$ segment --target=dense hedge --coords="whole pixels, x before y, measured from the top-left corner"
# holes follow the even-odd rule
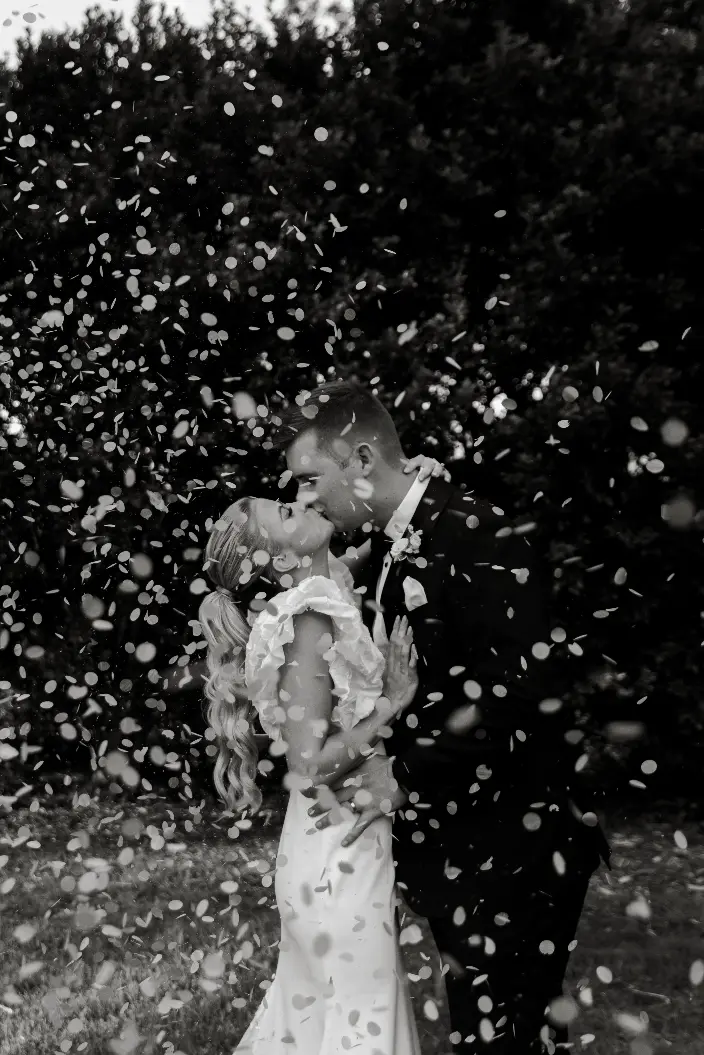
[[[325,377],[351,376],[370,384],[395,412],[409,455],[422,450],[453,459],[454,477],[529,521],[554,575],[556,619],[566,630],[575,701],[593,743],[631,761],[623,776],[653,786],[652,758],[666,784],[696,765],[693,746],[702,730],[701,432],[699,427],[701,222],[704,197],[703,18],[695,4],[499,3],[414,3],[358,3],[348,24],[327,36],[293,6],[277,19],[274,45],[227,7],[201,33],[142,4],[131,33],[113,16],[93,13],[79,31],[20,44],[16,68],[0,67],[5,126],[0,259],[0,505],[3,510],[0,663],[5,788],[41,783],[43,770],[89,772],[119,748],[138,774],[183,791],[208,765],[198,693],[164,693],[163,671],[199,658],[196,617],[202,548],[208,522],[240,489],[277,494],[281,466],[265,448],[267,420],[285,398]]]

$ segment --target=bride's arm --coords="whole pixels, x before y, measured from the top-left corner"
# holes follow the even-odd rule
[[[313,786],[325,785],[330,787],[366,760],[382,753],[375,749],[380,740],[391,734],[391,724],[396,718],[399,712],[387,698],[380,697],[372,713],[348,731],[337,731],[327,738],[319,751],[311,758],[306,774],[313,780]]]
[[[315,611],[306,611],[293,618],[294,638],[284,649],[285,660],[279,685],[279,703],[286,716],[282,726],[282,734],[286,747],[286,755],[289,771],[307,776],[313,758],[317,757],[324,744],[332,711],[332,681],[327,663],[322,656],[326,650],[321,644],[322,635],[331,635],[332,625],[330,618]]]
[[[349,730],[337,732],[328,737],[332,708],[332,682],[327,661],[322,657],[328,646],[322,635],[329,637],[332,627],[330,618],[314,611],[307,611],[294,617],[294,639],[285,649],[285,661],[279,687],[280,704],[286,715],[282,730],[289,770],[311,779],[314,785],[332,785],[374,753],[374,745],[383,737],[390,734],[390,724],[414,697],[418,679],[407,671],[410,640],[403,625],[392,631],[390,652],[385,676],[389,694],[378,699],[372,713]],[[406,645],[406,670],[402,669],[404,641]]]
[[[280,705],[287,715],[282,727],[289,770],[312,779],[314,785],[332,784],[374,752],[373,746],[385,733],[396,714],[390,701],[381,696],[372,714],[347,731],[339,731],[328,737],[332,708],[332,683],[327,662],[323,657],[326,647],[320,638],[331,633],[330,618],[314,611],[307,611],[294,617],[294,640],[284,650],[286,656],[279,687]]]
[[[349,547],[347,551],[338,558],[348,568],[352,575],[353,579],[355,579],[359,570],[364,564],[370,555],[371,549],[371,541],[368,539],[358,547]]]
[[[391,734],[390,725],[413,700],[418,687],[417,664],[417,655],[412,645],[413,637],[407,617],[396,619],[391,633],[386,658],[384,677],[384,695],[378,698],[371,714],[348,730],[339,730],[330,735],[316,755],[312,758],[308,773],[316,785],[335,786],[348,773],[376,754],[384,754],[374,749],[379,740]]]

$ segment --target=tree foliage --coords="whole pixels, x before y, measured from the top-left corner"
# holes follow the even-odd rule
[[[275,43],[224,3],[201,32],[143,1],[130,32],[116,16],[92,11],[80,30],[20,43],[16,68],[0,67],[4,125],[0,281],[0,458],[4,627],[0,634],[0,682],[9,716],[5,744],[20,753],[16,771],[34,783],[38,764],[89,769],[112,745],[141,766],[182,766],[168,781],[189,795],[190,769],[203,759],[202,719],[194,699],[164,694],[163,668],[191,665],[201,652],[196,620],[202,551],[209,520],[241,490],[277,494],[281,466],[266,448],[267,424],[283,400],[327,377],[350,376],[370,384],[394,412],[407,450],[452,458],[454,479],[500,502],[530,525],[555,578],[555,609],[588,725],[613,745],[638,743],[633,758],[683,762],[704,721],[696,687],[701,661],[701,455],[697,379],[701,379],[699,270],[704,170],[703,17],[694,3],[446,3],[362,1],[334,33],[321,32],[311,11],[294,5],[274,18]]]

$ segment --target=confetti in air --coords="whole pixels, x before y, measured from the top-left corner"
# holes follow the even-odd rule
[[[268,32],[225,3],[198,29],[153,3],[139,3],[134,24],[108,2],[68,30],[45,2],[3,4],[0,133],[0,903],[4,937],[0,1021],[7,1051],[232,1052],[288,963],[291,1020],[302,1030],[362,977],[368,1002],[344,1010],[338,1050],[386,1050],[385,994],[399,969],[425,1052],[450,1048],[449,985],[471,1006],[472,1044],[499,1044],[512,1012],[491,971],[514,940],[538,978],[569,952],[573,969],[545,1019],[583,1051],[653,1055],[664,1045],[690,1055],[701,1032],[696,1002],[704,977],[698,928],[704,884],[699,803],[703,622],[699,255],[702,94],[692,90],[693,57],[703,29],[698,11],[634,6],[593,20],[575,4],[541,18],[510,3],[503,16],[420,1],[311,21],[287,8]],[[335,686],[332,727],[281,692],[260,714],[247,699],[246,642],[253,623],[279,625],[278,598],[314,560],[276,553],[277,522],[293,547],[301,523],[348,563],[359,611],[375,624],[377,580],[363,585],[364,560],[383,562],[371,516],[385,484],[356,445],[361,423],[349,415],[319,463],[287,461],[278,430],[293,407],[310,436],[326,414],[310,395],[320,383],[355,379],[378,396],[398,427],[403,452],[446,463],[461,497],[451,511],[465,542],[456,560],[441,516],[410,547],[388,545],[400,606],[414,618],[424,681],[412,707],[384,721],[375,749],[399,729],[414,758],[449,742],[463,762],[443,765],[389,817],[391,798],[357,842],[342,848],[340,833],[376,804],[369,791],[347,785],[341,805],[326,784],[317,792],[334,825],[301,814],[297,840],[280,837],[288,800],[312,806],[313,777],[288,769],[294,747],[268,733],[283,721],[311,726],[316,746],[338,734],[348,752],[344,694]],[[518,908],[502,901],[511,877],[543,846],[544,880],[559,894],[581,875],[576,845],[595,846],[605,814],[613,867],[595,867],[577,939],[534,928],[517,940]],[[430,934],[437,908],[388,877],[402,824],[419,877],[443,891],[437,936]],[[225,797],[227,743],[249,761],[252,798],[242,810]],[[538,758],[536,786],[512,816],[505,805],[529,758]],[[555,618],[521,605],[539,575]],[[317,634],[316,664],[335,656],[335,628]],[[327,474],[344,472],[334,512],[325,511]],[[314,1052],[306,1032],[278,1037],[281,1048]],[[236,644],[211,649],[212,630],[226,620]],[[572,789],[557,802],[544,790],[546,772]],[[537,667],[546,685],[534,698],[522,691]],[[259,500],[238,522],[233,505],[248,494]],[[444,561],[440,573],[423,550],[433,540]],[[444,790],[449,770],[462,768],[461,789]],[[375,666],[358,640],[347,657]],[[325,866],[308,846],[334,847]],[[351,506],[357,517],[347,533],[337,532]],[[427,673],[443,647],[441,678]],[[228,537],[214,558],[208,538]]]

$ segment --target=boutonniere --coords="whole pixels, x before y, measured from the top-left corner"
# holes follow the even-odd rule
[[[417,557],[422,541],[422,530],[414,530],[410,524],[402,536],[402,537],[393,543],[390,550],[392,559],[395,562],[407,559],[412,563],[416,563]]]

